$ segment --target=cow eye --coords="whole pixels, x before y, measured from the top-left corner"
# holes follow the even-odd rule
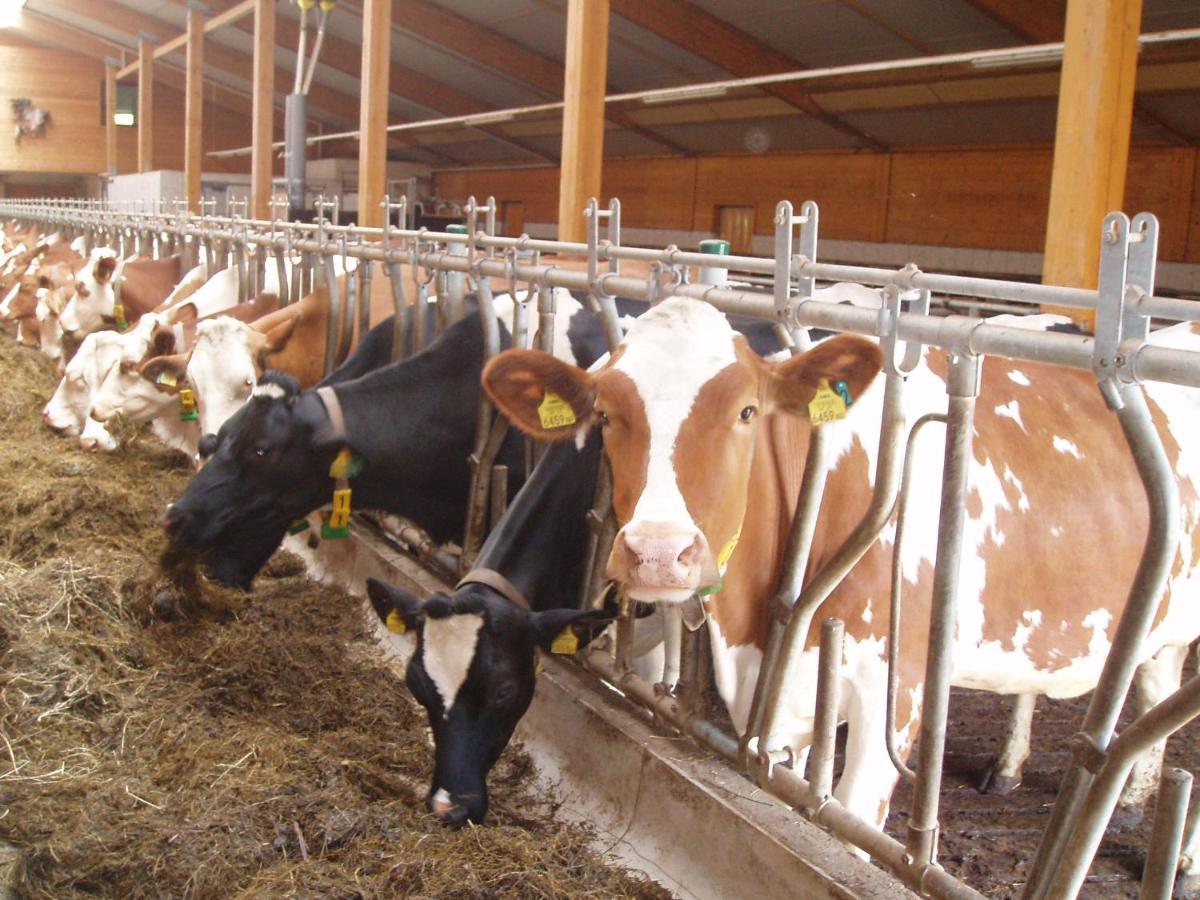
[[[253,452],[256,457],[261,458],[265,457],[269,451],[269,445],[261,444],[253,447]]]
[[[597,411],[596,414],[598,420],[601,426],[604,427],[608,426],[610,423],[609,417],[607,413],[603,411]]]
[[[494,702],[501,705],[510,701],[516,692],[514,687],[511,683],[502,685],[496,692],[494,696]]]
[[[756,407],[752,405],[743,408],[740,413],[740,420],[743,422],[748,422],[753,418],[757,411]]]

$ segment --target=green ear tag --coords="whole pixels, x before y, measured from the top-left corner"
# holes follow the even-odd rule
[[[307,519],[302,518],[296,520],[288,527],[287,532],[290,535],[299,534],[309,529],[309,524]]]
[[[847,383],[843,380],[838,380],[834,382],[833,388],[842,399],[847,407],[852,406],[854,402]]]
[[[551,652],[556,655],[573,655],[579,650],[579,641],[570,625],[568,625],[556,636],[551,645]]]

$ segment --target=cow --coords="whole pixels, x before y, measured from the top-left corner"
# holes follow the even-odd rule
[[[744,733],[767,634],[770,601],[780,576],[812,422],[805,415],[817,392],[838,389],[852,401],[846,421],[832,423],[832,462],[807,575],[817,571],[854,527],[868,504],[882,400],[878,344],[851,336],[833,337],[794,359],[770,365],[749,352],[716,309],[697,301],[673,297],[641,317],[606,367],[590,374],[531,350],[502,354],[485,370],[485,390],[520,430],[547,440],[565,440],[599,424],[613,471],[614,510],[620,527],[606,571],[632,598],[676,604],[704,591],[717,685],[739,733]],[[1002,693],[1074,697],[1095,685],[1137,565],[1137,550],[1089,540],[1090,534],[1145,529],[1148,515],[1144,494],[1116,422],[1107,411],[1091,374],[996,358],[987,362],[977,408],[952,683]],[[817,620],[836,615],[846,624],[838,718],[848,722],[846,763],[834,796],[866,821],[883,824],[897,775],[885,751],[886,648],[893,531],[878,541],[818,611]],[[1154,418],[1180,482],[1185,530],[1169,591],[1143,650],[1136,686],[1144,709],[1177,688],[1187,643],[1200,632],[1200,612],[1175,600],[1197,586],[1200,459],[1186,429],[1200,411],[1194,391],[1156,384],[1146,386]],[[911,528],[901,551],[904,605],[898,654],[900,687],[894,738],[902,755],[910,749],[919,729],[941,472],[919,466],[909,496]],[[804,747],[811,741],[818,624],[813,625],[804,650],[804,682],[787,694],[779,746]],[[945,354],[928,350],[904,393],[907,421],[945,405]],[[577,424],[552,430],[541,426],[536,410],[548,390],[568,402]],[[1195,348],[1200,343],[1190,325],[1157,332],[1155,342]],[[940,450],[918,443],[915,453],[940,458]]]
[[[487,776],[531,702],[535,686],[536,653],[550,653],[555,639],[566,629],[579,629],[576,639],[589,637],[584,626],[611,618],[609,613],[574,608],[586,565],[587,513],[592,501],[601,449],[599,438],[593,435],[580,451],[573,443],[551,446],[486,541],[472,569],[450,596],[438,594],[425,599],[376,579],[367,580],[367,594],[380,619],[394,629],[415,632],[418,644],[407,666],[405,684],[427,713],[435,744],[433,780],[426,799],[427,807],[445,824],[482,823],[488,807]]]
[[[63,331],[73,342],[81,341],[84,335],[108,326],[122,327],[122,321],[131,326],[144,314],[158,308],[182,280],[181,258],[177,255],[160,259],[138,258],[120,261],[109,250],[93,251],[93,258],[78,271],[74,292],[67,302],[60,319]],[[121,321],[117,320],[115,282],[119,278],[121,285]],[[237,303],[236,288],[234,295],[225,305]]]
[[[365,460],[366,468],[353,488],[354,505],[404,515],[426,530],[435,541],[462,540],[469,481],[467,457],[473,449],[483,348],[480,314],[474,309],[418,355],[364,375],[359,373],[390,358],[392,333],[381,324],[375,347],[369,337],[350,359],[321,384],[332,387],[345,410],[349,445]],[[212,577],[247,590],[259,568],[279,544],[289,524],[330,500],[329,462],[344,442],[326,437],[329,420],[325,401],[312,391],[301,393],[294,377],[264,374],[245,405],[229,418],[215,435],[205,434],[199,450],[209,460],[166,514],[173,553],[202,555]],[[605,351],[600,322],[576,305],[572,314],[565,311],[564,297],[555,328],[566,338],[555,343],[556,351],[586,365]],[[509,466],[509,496],[514,496],[524,479],[523,443],[509,435],[497,461]],[[501,342],[508,344],[509,328],[501,323]],[[506,298],[497,298],[498,311],[512,305]]]
[[[43,420],[53,430],[62,434],[79,437],[81,445],[88,450],[113,450],[118,444],[101,423],[90,416],[93,392],[102,381],[104,373],[119,361],[128,344],[139,344],[143,347],[150,339],[157,320],[152,316],[146,316],[133,328],[124,334],[113,331],[96,332],[86,336],[77,353],[66,365],[63,376],[54,393],[43,410]]]
[[[179,388],[186,386],[172,377],[163,379],[161,361],[180,350],[187,352],[212,333],[253,321],[275,310],[280,299],[274,294],[262,294],[258,297],[201,320],[187,319],[171,325],[159,324],[145,348],[130,348],[118,364],[109,368],[93,396],[92,417],[103,423],[118,415],[132,423],[146,422],[164,415],[176,416],[180,414]],[[242,381],[242,400],[249,396],[255,380],[247,378]],[[196,428],[193,444],[198,442],[200,431]],[[138,357],[131,356],[135,349],[144,351]]]

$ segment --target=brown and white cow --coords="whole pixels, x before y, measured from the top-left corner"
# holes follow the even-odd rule
[[[854,403],[846,420],[819,426],[832,429],[833,459],[807,577],[824,564],[866,511],[875,470],[882,399],[879,347],[859,337],[833,337],[794,359],[771,364],[753,355],[716,310],[698,301],[673,298],[641,316],[607,365],[589,374],[534,351],[511,351],[496,358],[484,373],[485,388],[514,425],[541,439],[562,440],[600,423],[613,473],[615,511],[620,527],[607,570],[633,598],[674,604],[720,586],[706,601],[717,684],[739,733],[745,729],[767,635],[768,605],[781,574],[811,429],[807,407],[821,381],[844,383]],[[987,360],[977,409],[953,673],[955,685],[998,692],[1077,696],[1095,685],[1137,564],[1140,545],[1103,539],[1108,535],[1145,533],[1146,501],[1117,423],[1102,401],[1091,374],[1026,362]],[[846,623],[839,717],[849,723],[845,768],[834,795],[865,820],[883,823],[896,777],[884,745],[884,709],[892,528],[868,553],[818,611],[803,657],[804,678],[787,696],[782,743],[801,749],[811,741],[819,620],[835,615]],[[1200,454],[1188,430],[1200,413],[1200,393],[1154,383],[1146,388],[1154,417],[1180,482],[1184,527],[1168,595],[1142,653],[1137,685],[1143,707],[1157,702],[1177,686],[1187,643],[1200,633],[1200,607],[1186,602],[1200,563]],[[911,748],[919,727],[941,475],[940,435],[926,433],[913,451],[934,464],[919,466],[911,488],[909,524],[900,554],[904,583],[896,741],[903,754]],[[945,408],[945,355],[931,350],[905,387],[906,420]],[[1156,333],[1154,342],[1197,349],[1200,339],[1186,324]],[[539,414],[551,392],[568,404],[570,415],[551,417],[547,428]]]

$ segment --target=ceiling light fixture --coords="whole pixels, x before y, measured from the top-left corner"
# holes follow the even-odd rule
[[[1061,47],[1053,48],[1039,48],[1028,51],[1014,51],[1006,53],[982,56],[972,59],[970,63],[972,67],[984,69],[991,68],[1013,68],[1022,66],[1061,62],[1063,55],[1063,51]]]
[[[0,28],[8,28],[16,26],[20,19],[21,11],[25,4],[26,0],[0,0]]]
[[[698,86],[694,88],[669,89],[656,93],[647,94],[642,97],[643,104],[661,104],[722,97],[728,92],[727,86]]]

